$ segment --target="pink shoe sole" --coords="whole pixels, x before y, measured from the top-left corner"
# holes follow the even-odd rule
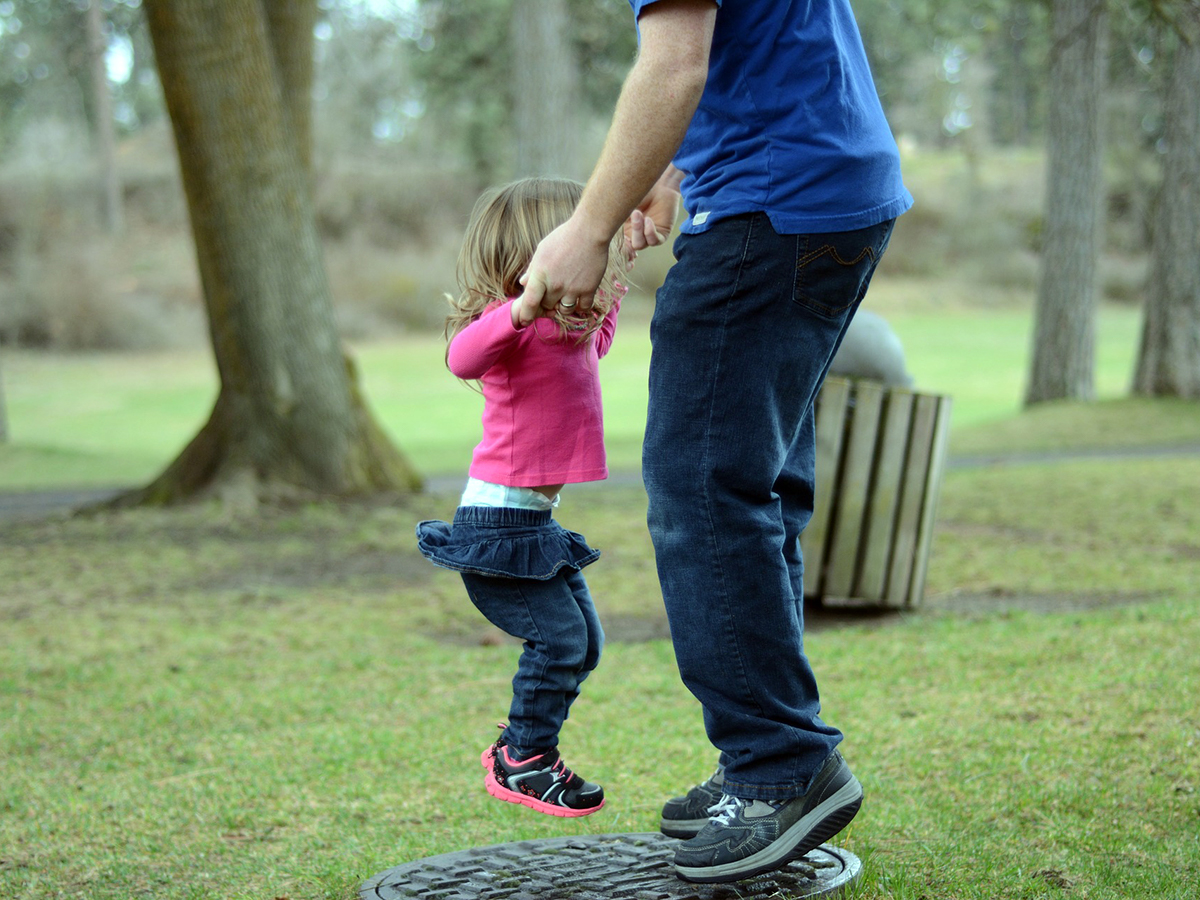
[[[512,803],[526,806],[539,812],[554,816],[571,818],[589,815],[602,809],[605,804],[604,799],[595,807],[584,809],[573,809],[554,805],[503,787],[490,771],[485,778],[485,786],[489,794],[495,798]],[[485,763],[486,767],[490,768],[490,763]]]

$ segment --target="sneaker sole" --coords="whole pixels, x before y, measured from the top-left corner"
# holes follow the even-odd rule
[[[722,883],[743,880],[781,868],[794,859],[800,858],[844,829],[859,811],[863,797],[863,789],[855,777],[851,776],[850,780],[832,796],[799,820],[772,843],[758,852],[739,860],[715,866],[703,867],[675,866],[676,874],[685,881],[697,883]]]
[[[586,816],[595,813],[604,807],[605,803],[604,799],[596,806],[583,809],[576,809],[554,805],[524,794],[503,787],[490,771],[485,778],[485,786],[489,794],[494,798],[508,802],[525,806],[548,815],[570,818]]]
[[[697,835],[709,820],[706,816],[705,818],[689,820],[671,819],[660,819],[660,832],[669,837],[684,839],[688,839]]]

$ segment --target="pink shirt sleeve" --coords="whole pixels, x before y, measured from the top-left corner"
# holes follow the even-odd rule
[[[511,300],[485,312],[467,326],[451,340],[447,356],[448,367],[455,376],[465,380],[479,379],[494,365],[517,345],[522,332],[513,326],[511,318]]]
[[[617,323],[621,300],[618,296],[614,301],[599,329],[594,336],[598,358],[603,358],[611,347]]]

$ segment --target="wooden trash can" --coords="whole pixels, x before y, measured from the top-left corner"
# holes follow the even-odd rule
[[[804,585],[806,598],[828,606],[868,606],[898,609],[918,607],[923,595],[937,502],[946,459],[951,405],[951,398],[886,387],[880,382],[828,377],[818,396],[816,412],[816,493],[814,514],[800,541],[805,564]]]

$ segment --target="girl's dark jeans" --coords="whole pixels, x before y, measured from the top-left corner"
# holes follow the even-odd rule
[[[498,628],[524,641],[513,685],[506,741],[523,755],[557,746],[559,731],[584,680],[598,663],[605,638],[581,568],[598,558],[600,552],[589,547],[583,537],[560,527],[547,511],[483,507],[459,507],[452,524],[436,521],[421,522],[417,527],[421,551],[434,563],[460,572],[472,603]]]

